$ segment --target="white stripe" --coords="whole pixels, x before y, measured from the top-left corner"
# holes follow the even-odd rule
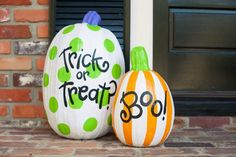
[[[130,22],[130,32],[130,47],[140,46],[141,45],[145,47],[148,55],[149,61],[149,67],[153,67],[153,41],[153,0],[131,0],[130,3],[131,7],[130,8],[130,17],[131,15]]]
[[[166,84],[169,94],[170,92],[171,99],[170,97],[171,101],[172,114],[171,118],[171,122],[170,126],[171,124],[170,129],[168,135],[167,134],[165,141],[167,139],[170,134],[173,127],[175,114],[175,111],[173,99],[169,88],[166,82],[164,83]]]
[[[119,139],[122,143],[126,143],[123,131],[123,122],[120,117],[120,113],[122,109],[123,111],[123,104],[120,103],[120,101],[123,91],[126,91],[127,86],[130,76],[132,72],[128,72],[125,76],[125,77],[121,85],[120,90],[118,93],[118,95],[114,110],[114,127],[117,135]]]
[[[157,145],[160,141],[164,133],[166,125],[166,116],[164,122],[163,120],[163,107],[162,109],[162,114],[158,117],[157,118],[157,126],[156,130],[152,143],[149,145]],[[165,96],[165,92],[163,88],[161,83],[158,78],[153,71],[152,73],[151,71],[152,76],[154,80],[155,85],[156,99],[161,101],[164,106]],[[159,105],[158,108],[158,112],[160,108],[160,107]]]
[[[136,82],[136,86],[135,90],[136,94],[137,92],[138,98],[137,104],[140,105],[142,108],[143,113],[142,113],[141,117],[140,117],[136,119],[132,119],[132,137],[133,145],[138,146],[143,146],[143,145],[146,135],[147,129],[146,131],[147,125],[147,107],[145,107],[141,106],[140,101],[140,98],[141,94],[147,90],[146,87],[146,80],[143,72],[139,72],[138,77]],[[133,115],[137,115],[140,112],[139,109],[135,108],[133,108]]]

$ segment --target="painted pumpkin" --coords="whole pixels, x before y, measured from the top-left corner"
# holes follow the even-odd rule
[[[95,11],[90,11],[85,16],[82,23],[67,26],[57,33],[55,37],[50,44],[46,58],[43,77],[43,89],[44,107],[46,111],[48,120],[50,125],[55,132],[60,135],[68,138],[79,139],[92,139],[106,134],[111,128],[111,103],[113,102],[118,82],[125,69],[123,54],[118,41],[114,34],[108,30],[99,26],[100,17]]]
[[[140,147],[144,147],[151,146],[163,143],[166,140],[170,133],[173,125],[174,117],[174,106],[171,94],[169,89],[166,83],[162,77],[156,72],[150,70],[148,63],[147,55],[145,49],[142,47],[134,47],[131,52],[131,60],[132,66],[131,70],[123,76],[118,87],[113,106],[112,117],[113,118],[112,123],[113,129],[118,139],[123,143],[127,145]]]

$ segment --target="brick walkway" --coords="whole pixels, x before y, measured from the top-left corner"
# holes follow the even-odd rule
[[[58,136],[52,131],[49,129],[0,129],[0,154],[3,156],[12,156],[16,157],[31,156],[68,156],[91,156],[102,157],[107,156],[112,157],[143,156],[148,156],[150,157],[163,155],[168,156],[228,156],[226,157],[236,156],[236,127],[232,126],[228,128],[203,129],[195,128],[178,130],[174,130],[169,138],[164,145],[156,147],[146,148],[133,148],[122,145],[119,141],[118,142],[112,133],[111,133],[104,137],[94,140],[86,140],[82,141],[65,139]]]

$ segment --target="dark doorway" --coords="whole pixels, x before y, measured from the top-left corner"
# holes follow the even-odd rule
[[[236,115],[236,2],[232,0],[154,0],[154,69],[164,76],[173,92],[176,106],[177,115]]]

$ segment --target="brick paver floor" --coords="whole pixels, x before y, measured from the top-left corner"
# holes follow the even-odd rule
[[[57,135],[50,129],[0,129],[0,156],[12,156],[16,157],[35,156],[67,156],[65,157],[74,156],[83,156],[110,157],[145,156],[149,157],[158,156],[177,156],[175,157],[184,156],[228,156],[226,157],[236,156],[236,127],[232,127],[230,128],[224,128],[205,129],[193,128],[178,130],[174,130],[164,145],[146,148],[139,148],[127,147],[119,142],[112,133],[96,140],[73,140],[62,138]]]

